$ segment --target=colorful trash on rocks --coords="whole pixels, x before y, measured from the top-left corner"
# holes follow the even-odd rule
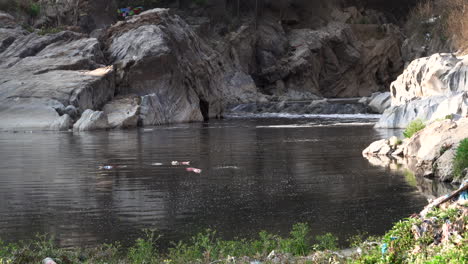
[[[130,16],[137,15],[143,12],[144,10],[144,8],[142,7],[134,7],[136,8],[131,7],[127,7],[125,8],[119,8],[117,11],[118,15],[121,17],[126,18]]]
[[[57,264],[54,260],[48,257],[46,258],[42,261],[42,264]]]

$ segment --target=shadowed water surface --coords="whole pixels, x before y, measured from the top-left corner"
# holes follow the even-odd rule
[[[36,233],[49,233],[55,235],[62,246],[90,246],[97,243],[117,241],[130,242],[138,236],[142,228],[157,228],[163,236],[162,242],[187,238],[208,227],[216,229],[226,238],[251,236],[261,230],[286,234],[295,222],[306,222],[310,224],[315,234],[331,232],[343,239],[362,230],[374,234],[382,234],[394,221],[421,210],[425,203],[425,198],[406,182],[403,175],[370,165],[360,152],[372,141],[397,132],[389,130],[377,131],[368,125],[349,124],[339,119],[316,120],[312,119],[238,119],[200,124],[187,124],[135,130],[85,133],[0,133],[0,238],[9,241],[30,238]],[[184,166],[171,166],[170,161],[191,161],[192,166],[204,170],[200,175],[186,171]],[[109,170],[98,169],[105,165],[116,166]],[[364,120],[350,120],[358,123],[369,122]]]

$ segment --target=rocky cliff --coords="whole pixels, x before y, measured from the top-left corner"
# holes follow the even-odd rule
[[[85,128],[128,127],[197,121],[222,117],[225,110],[237,104],[286,100],[315,100],[324,97],[344,97],[369,96],[376,91],[384,91],[402,70],[403,64],[400,49],[403,39],[398,27],[390,23],[388,17],[378,11],[352,7],[341,8],[335,5],[307,4],[306,8],[317,7],[326,13],[308,19],[297,5],[288,9],[286,13],[278,13],[272,4],[255,17],[245,13],[237,23],[220,22],[213,27],[213,17],[191,11],[188,15],[186,10],[155,9],[114,24],[114,18],[105,10],[114,10],[113,2],[99,1],[63,1],[54,5],[44,0],[43,15],[33,22],[43,27],[59,22],[69,26],[61,28],[61,32],[56,33],[52,30],[25,30],[18,20],[1,12],[0,37],[0,81],[0,128],[4,130],[67,130],[77,123],[76,131]],[[81,115],[87,110],[96,111],[95,115]],[[102,15],[95,11],[102,7]],[[95,123],[104,122],[106,126]]]
[[[405,128],[412,120],[419,119],[430,122],[438,119],[442,119],[449,115],[461,116],[463,117],[468,115],[468,87],[467,83],[468,75],[468,56],[456,56],[452,54],[435,54],[431,56],[418,59],[412,62],[390,87],[392,96],[392,107],[385,112],[375,127],[384,128]]]

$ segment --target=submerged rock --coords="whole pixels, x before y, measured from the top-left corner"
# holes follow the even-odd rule
[[[126,97],[117,98],[107,104],[103,108],[103,112],[107,115],[110,128],[132,128],[137,127],[138,122],[140,113],[140,108],[141,98],[138,96],[124,96]]]
[[[107,115],[104,112],[100,111],[95,111],[88,109],[84,111],[80,119],[74,124],[73,129],[75,131],[84,131],[101,130],[110,128]]]
[[[67,130],[70,126],[70,120],[68,114],[61,117],[55,109],[63,107],[61,103],[55,100],[50,99],[32,98],[11,98],[0,101],[0,130],[8,131],[41,130]]]

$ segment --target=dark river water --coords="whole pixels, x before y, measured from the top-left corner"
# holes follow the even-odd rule
[[[185,124],[135,130],[85,133],[0,133],[0,239],[11,241],[30,238],[36,233],[46,233],[54,235],[62,246],[91,246],[98,243],[118,241],[128,244],[141,234],[142,229],[155,227],[162,236],[162,247],[168,241],[185,239],[206,228],[216,229],[225,238],[250,237],[262,230],[286,235],[295,222],[308,222],[315,234],[331,232],[343,239],[359,232],[382,234],[395,221],[421,210],[427,201],[401,174],[372,166],[361,155],[361,150],[374,140],[399,132],[390,130],[375,130],[368,124],[343,124],[344,119],[258,119],[214,121],[202,124]],[[201,174],[186,171],[186,166],[172,166],[170,161],[191,161],[191,167],[203,169]],[[110,169],[99,168],[106,165],[114,167]]]

